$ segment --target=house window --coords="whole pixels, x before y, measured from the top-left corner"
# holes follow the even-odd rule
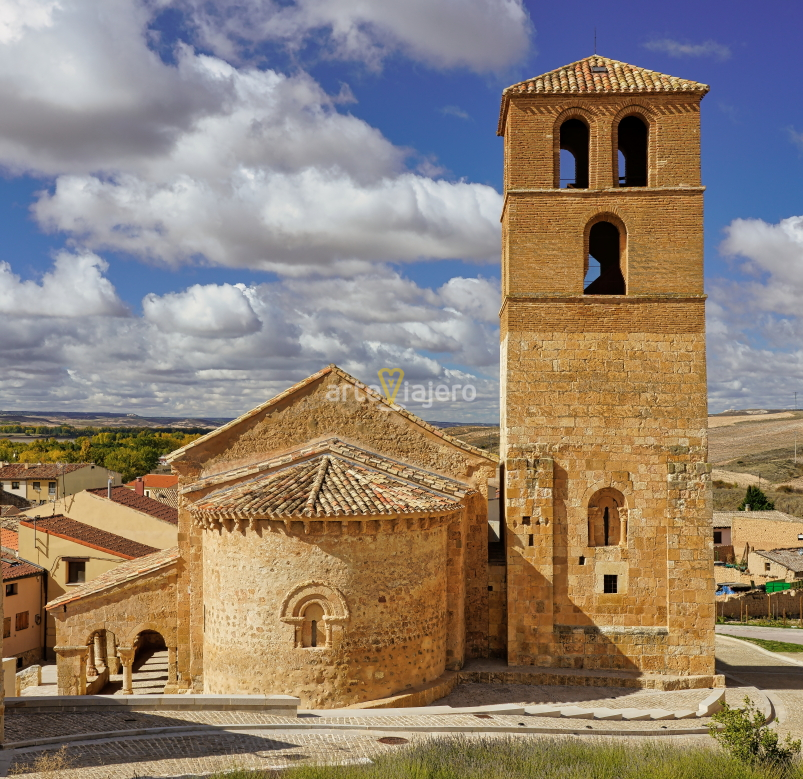
[[[766,572],[770,571],[770,564],[769,562],[765,562],[764,565],[764,569]]]
[[[3,624],[3,638],[8,638],[11,634],[11,617],[5,617]]]
[[[29,626],[29,611],[25,611],[16,614],[15,623],[15,631],[21,631],[27,629]]]
[[[56,493],[56,482],[49,482],[48,485],[48,491],[49,495],[55,495]]]
[[[603,582],[603,592],[607,594],[614,594],[618,593],[618,575],[613,574],[605,574]]]
[[[41,488],[41,483],[37,481],[36,481],[32,483],[32,486],[33,490],[39,491]]]
[[[15,582],[13,583],[6,584],[5,592],[6,596],[12,596],[18,594],[18,584]]]
[[[11,484],[11,489],[14,490],[19,490],[20,488],[20,482],[18,481],[12,481]]]
[[[68,561],[67,582],[69,584],[83,583],[87,580],[85,578],[86,570],[86,561]]]
[[[720,531],[714,531],[714,544],[718,544],[716,545],[722,544],[722,532]]]

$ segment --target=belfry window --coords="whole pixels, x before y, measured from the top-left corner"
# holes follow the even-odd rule
[[[587,125],[579,119],[574,118],[566,121],[560,126],[560,175],[559,188],[569,188],[586,189],[589,185],[589,130]]]
[[[589,247],[585,265],[584,294],[591,295],[626,295],[626,284],[621,268],[620,258],[622,241],[620,231],[614,224],[604,221],[599,221],[592,226],[589,235]]]
[[[621,120],[618,126],[618,158],[619,162],[618,183],[620,187],[646,187],[648,183],[648,127],[638,116],[632,115]]]

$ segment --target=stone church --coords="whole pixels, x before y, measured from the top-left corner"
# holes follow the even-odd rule
[[[594,56],[505,89],[498,128],[505,146],[501,310],[501,459],[448,436],[332,365],[255,409],[170,455],[180,479],[179,546],[123,564],[47,605],[57,620],[59,683],[61,694],[84,694],[89,677],[122,667],[127,688],[137,649],[157,640],[169,650],[168,692],[299,695],[305,708],[355,705],[416,689],[473,660],[496,657],[498,666],[568,670],[596,685],[619,675],[664,675],[678,685],[708,686],[712,683],[714,604],[710,470],[708,465],[699,110],[707,86]],[[502,495],[500,521],[489,527],[487,498]]]

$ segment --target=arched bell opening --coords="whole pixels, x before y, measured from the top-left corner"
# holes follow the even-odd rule
[[[559,188],[587,189],[589,185],[589,127],[577,117],[564,121],[560,128],[560,174]]]
[[[621,265],[622,250],[624,242],[622,233],[616,225],[608,221],[599,221],[592,225],[589,233],[588,250],[585,264],[584,295],[626,295],[626,284]]]
[[[624,118],[619,122],[617,134],[618,156],[618,186],[623,187],[646,187],[648,183],[648,141],[649,131],[647,125],[639,116],[631,115]]]

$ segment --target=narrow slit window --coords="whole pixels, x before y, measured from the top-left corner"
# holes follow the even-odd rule
[[[621,120],[618,127],[618,143],[619,159],[618,184],[622,187],[646,187],[648,183],[648,128],[641,118],[631,115]]]
[[[626,295],[626,285],[621,266],[621,237],[619,229],[612,223],[605,221],[599,221],[592,226],[589,235],[589,251],[586,260],[586,273],[584,281],[584,294],[591,295]]]
[[[560,161],[559,188],[567,188],[586,189],[589,185],[589,130],[587,125],[577,118],[568,120],[561,125],[560,132]]]

